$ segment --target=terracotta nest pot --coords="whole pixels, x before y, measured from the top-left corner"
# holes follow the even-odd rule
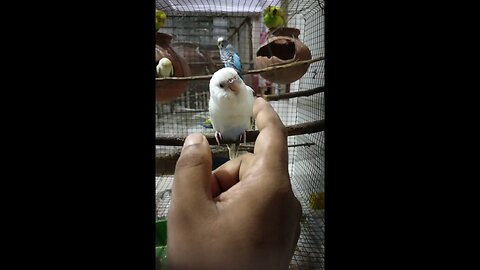
[[[192,76],[197,76],[210,74],[214,73],[215,66],[208,53],[206,52],[201,52],[198,45],[188,42],[174,42],[171,46],[175,51],[187,61],[191,71]]]
[[[297,61],[310,60],[312,56],[309,48],[298,39],[298,35],[300,34],[300,30],[293,28],[283,27],[285,28],[280,28],[273,32],[267,33],[270,37],[261,45],[257,51],[255,61],[256,70],[290,63]],[[309,68],[310,64],[302,65],[265,72],[259,74],[265,79],[271,82],[282,84],[289,84],[301,78]]]
[[[156,32],[156,64],[161,58],[165,57],[169,58],[172,63],[174,72],[174,77],[184,77],[191,76],[191,71],[189,66],[186,60],[178,53],[171,46],[172,36],[164,33]],[[156,81],[156,103],[166,103],[171,101],[175,99],[187,90],[189,82],[187,81],[172,81]]]

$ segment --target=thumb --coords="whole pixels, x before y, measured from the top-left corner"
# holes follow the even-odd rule
[[[212,159],[209,144],[205,136],[199,133],[195,133],[188,136],[185,141],[179,158],[176,164],[174,179],[172,189],[172,193],[171,206],[175,211],[179,211],[190,216],[195,215],[206,215],[205,211],[209,210],[213,202],[212,197],[211,185],[212,171]]]

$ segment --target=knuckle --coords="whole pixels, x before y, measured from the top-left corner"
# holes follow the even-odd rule
[[[178,168],[189,167],[195,167],[204,164],[206,161],[206,156],[204,153],[200,151],[201,149],[201,145],[199,144],[195,144],[187,146],[183,149],[183,150],[176,164],[176,169]]]

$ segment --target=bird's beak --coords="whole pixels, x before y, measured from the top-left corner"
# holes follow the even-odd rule
[[[240,87],[241,85],[239,80],[235,78],[231,78],[233,79],[228,80],[228,87],[234,92],[238,92],[240,91]]]

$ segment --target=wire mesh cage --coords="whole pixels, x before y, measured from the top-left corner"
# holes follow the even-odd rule
[[[214,72],[223,67],[217,45],[217,37],[225,37],[237,49],[242,61],[245,83],[253,88],[257,96],[263,96],[273,106],[286,127],[299,127],[299,131],[288,135],[289,169],[293,191],[302,205],[303,214],[301,224],[301,234],[293,257],[290,264],[290,269],[324,269],[324,134],[323,130],[324,112],[324,0],[265,0],[261,1],[245,0],[219,1],[187,0],[156,0],[156,8],[168,14],[164,26],[157,31],[171,36],[170,47],[179,55],[185,59],[191,72],[186,89],[175,98],[167,101],[157,101],[156,110],[156,199],[157,218],[166,217],[170,202],[170,196],[175,165],[182,146],[169,143],[161,138],[184,137],[196,131],[211,136],[215,132],[208,122],[209,78]],[[269,5],[280,6],[285,12],[288,27],[298,32],[285,34],[285,40],[276,45],[271,42],[273,38],[283,35],[270,30],[263,22],[263,12]],[[228,153],[223,146],[211,145],[214,167],[228,159]],[[289,53],[290,46],[295,50],[297,46],[290,45],[297,41],[307,48],[309,55],[303,59],[298,58],[298,52]],[[289,60],[290,53],[297,58],[279,63],[273,63],[268,67],[261,65],[259,58],[265,56],[271,60],[275,54],[280,60]],[[293,73],[293,68],[301,68],[301,75],[295,77],[290,81],[282,81],[285,77],[282,72]],[[253,142],[241,146],[240,151],[253,151]]]

